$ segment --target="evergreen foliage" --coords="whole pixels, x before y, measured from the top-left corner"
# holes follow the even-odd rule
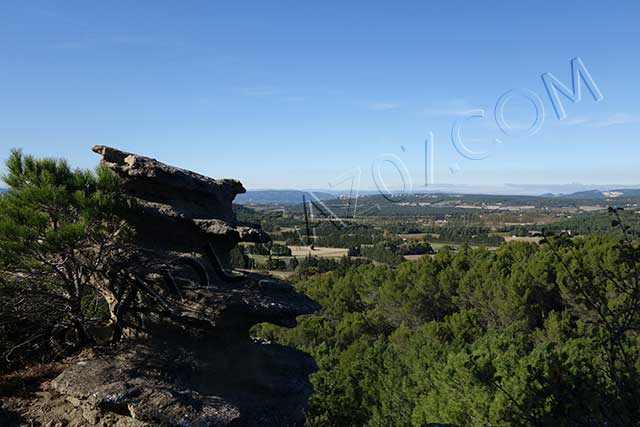
[[[296,286],[320,302],[324,310],[318,315],[304,317],[293,331],[263,325],[258,332],[269,339],[293,345],[314,355],[320,369],[312,378],[315,389],[308,415],[307,426],[409,426],[420,427],[430,423],[451,423],[462,426],[632,426],[640,419],[640,336],[638,267],[640,260],[640,245],[619,235],[592,235],[571,240],[564,236],[550,236],[542,246],[515,241],[494,251],[464,247],[456,253],[445,250],[434,256],[392,266],[355,266],[299,279]]]

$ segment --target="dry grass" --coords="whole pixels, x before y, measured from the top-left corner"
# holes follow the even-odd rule
[[[310,255],[313,256],[329,258],[340,258],[348,255],[348,249],[344,248],[322,247],[316,247],[312,250],[309,246],[289,246],[292,252],[292,256],[299,257],[306,257]]]

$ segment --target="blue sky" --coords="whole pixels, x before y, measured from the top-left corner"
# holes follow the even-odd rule
[[[436,183],[478,186],[499,186],[505,184],[640,184],[638,135],[640,131],[639,82],[640,2],[502,2],[422,1],[410,2],[330,2],[98,1],[4,1],[0,5],[0,159],[14,146],[36,155],[65,157],[79,167],[93,167],[99,159],[89,150],[93,144],[104,144],[150,156],[215,177],[235,177],[249,188],[325,188],[358,167],[362,173],[361,188],[373,188],[372,164],[381,165],[380,173],[389,187],[399,186],[398,171],[382,159],[396,156],[411,177],[415,188],[424,185],[424,139],[432,131],[435,139],[434,176]],[[512,88],[527,88],[540,96],[546,113],[542,127],[535,135],[517,138],[502,135],[492,117],[497,98]],[[596,103],[583,85],[583,101],[574,104],[562,97],[568,118],[557,120],[540,76],[549,71],[565,84],[571,85],[570,59],[580,57],[601,90],[603,100]],[[461,157],[451,143],[451,126],[469,110],[486,109],[485,119],[470,119],[464,127],[465,142],[492,154],[482,161]],[[533,110],[527,99],[515,97],[505,108],[505,117],[516,127],[532,122]]]

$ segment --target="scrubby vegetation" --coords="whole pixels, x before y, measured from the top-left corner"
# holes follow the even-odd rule
[[[355,266],[297,280],[297,287],[323,304],[323,313],[303,318],[296,329],[288,330],[264,326],[256,333],[312,353],[321,370],[311,378],[315,387],[308,416],[308,426],[422,426],[428,423],[453,423],[462,426],[632,426],[640,419],[640,325],[639,244],[618,235],[597,234],[572,240],[554,236],[541,246],[515,241],[495,251],[463,248],[456,253],[444,251],[416,262],[405,262],[395,266]]]

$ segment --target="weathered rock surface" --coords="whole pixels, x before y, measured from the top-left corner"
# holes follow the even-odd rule
[[[236,221],[232,208],[232,202],[236,195],[247,192],[239,181],[231,179],[214,179],[189,171],[164,164],[154,159],[125,152],[106,146],[94,146],[93,151],[103,156],[102,163],[119,175],[124,181],[124,190],[139,203],[141,215],[131,219],[138,231],[141,245],[152,248],[185,252],[202,252],[209,243],[216,249],[219,260],[226,268],[230,268],[228,253],[239,241],[267,242],[270,238],[257,227],[247,224],[241,224]]]
[[[312,390],[308,377],[316,368],[313,359],[304,353],[279,345],[257,341],[249,336],[249,330],[254,324],[266,322],[289,327],[296,325],[296,316],[313,313],[319,309],[318,304],[294,290],[290,284],[263,275],[234,272],[229,267],[229,250],[241,241],[261,242],[269,238],[257,226],[237,223],[232,210],[233,197],[245,191],[238,181],[213,179],[144,157],[97,145],[93,150],[103,156],[103,163],[123,179],[124,190],[136,201],[137,213],[131,219],[137,230],[137,242],[142,254],[136,274],[139,289],[133,311],[125,320],[125,337],[120,345],[95,350],[65,370],[51,382],[49,402],[62,400],[101,425],[194,426],[303,426],[306,401]]]

